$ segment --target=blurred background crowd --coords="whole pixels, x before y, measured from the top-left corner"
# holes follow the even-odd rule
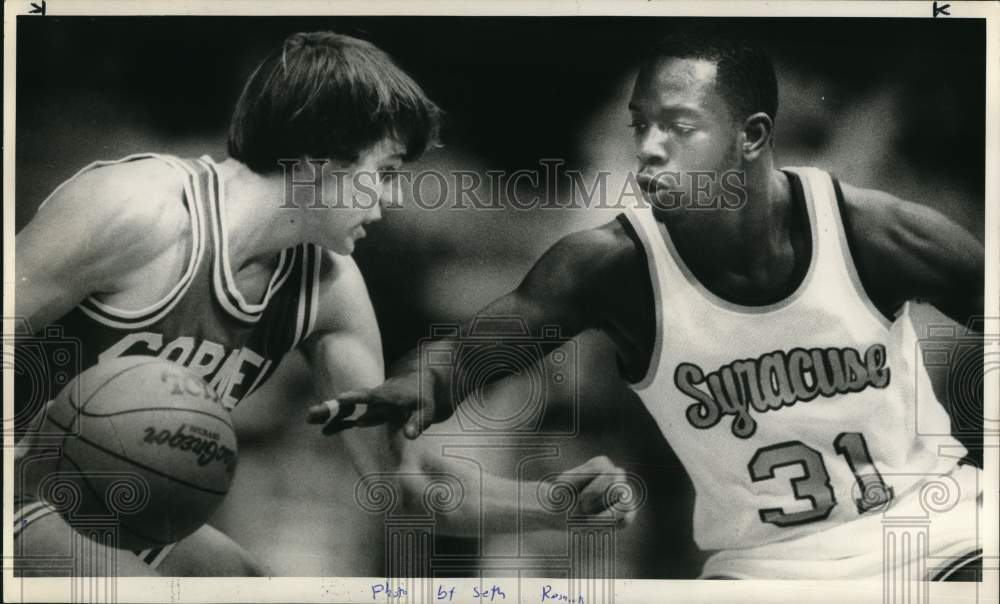
[[[243,81],[262,57],[292,32],[328,29],[368,39],[390,53],[446,112],[441,147],[426,154],[412,170],[542,170],[541,160],[556,159],[586,175],[609,172],[608,192],[617,192],[635,161],[626,106],[638,56],[656,36],[691,25],[692,19],[666,18],[269,17],[45,18],[19,17],[16,94],[16,227],[20,230],[50,191],[88,162],[147,151],[223,159],[228,118]],[[958,20],[783,19],[725,19],[723,26],[762,41],[775,58],[780,90],[776,132],[777,165],[815,165],[855,185],[877,188],[938,209],[983,239],[984,199],[985,30],[982,23]],[[309,393],[300,362],[292,357],[274,382],[235,410],[241,446],[236,485],[213,523],[262,558],[278,576],[383,575],[383,518],[364,512],[354,500],[357,477],[337,437],[324,437],[304,420]],[[564,234],[611,220],[618,209],[512,209],[485,188],[479,194],[505,210],[454,209],[453,199],[432,210],[402,199],[359,245],[356,255],[374,301],[389,364],[430,332],[432,323],[459,321],[514,286],[542,252]],[[615,569],[619,578],[692,578],[703,560],[691,540],[692,487],[644,408],[617,377],[611,344],[588,332],[575,340],[577,371],[572,384],[549,385],[540,427],[573,425],[574,435],[547,437],[559,454],[522,464],[523,478],[537,478],[604,454],[643,479],[648,497],[634,527],[619,533]],[[469,555],[469,572],[490,568],[489,556],[516,552],[563,556],[566,538],[555,532],[526,535],[521,542],[490,528],[483,540],[438,538],[436,552]],[[525,395],[516,379],[491,393],[496,414],[519,409]],[[444,430],[434,442],[475,446],[481,439]],[[518,453],[495,450],[494,467],[514,471]],[[537,193],[524,181],[523,197]],[[923,320],[941,320],[929,310]]]

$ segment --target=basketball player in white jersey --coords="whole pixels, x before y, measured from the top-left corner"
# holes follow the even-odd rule
[[[416,83],[385,54],[367,42],[328,32],[294,34],[262,62],[248,81],[234,111],[229,138],[229,158],[220,162],[147,153],[90,165],[58,188],[16,238],[17,312],[37,334],[50,325],[80,342],[80,371],[105,359],[128,355],[156,355],[198,370],[228,408],[233,408],[266,381],[287,353],[300,349],[311,364],[319,401],[346,390],[378,385],[384,378],[380,336],[364,282],[350,255],[367,224],[380,219],[385,175],[421,154],[435,138],[438,110]],[[382,427],[377,433],[354,431],[344,435],[359,472],[404,470],[411,478],[399,487],[415,489],[417,501],[426,483],[419,471],[447,472],[466,482],[463,506],[442,520],[441,532],[458,534],[478,532],[481,513],[513,524],[517,513],[530,529],[552,520],[542,506],[521,503],[511,480],[491,480],[478,490],[479,474],[410,445]],[[267,572],[245,549],[207,525],[184,540],[140,552],[111,552],[92,542],[85,572],[102,575],[255,575]],[[18,442],[14,543],[17,562],[64,553],[74,537],[73,530],[37,490],[39,479],[53,470],[59,454],[29,434]],[[601,457],[587,463],[579,488],[599,492],[623,472]],[[35,393],[25,383],[14,389],[20,404]],[[324,177],[316,187],[300,184],[315,181],[314,164]]]
[[[926,514],[919,501],[932,481],[947,485],[955,507],[930,519],[930,550],[925,573],[917,559],[896,560],[922,577],[973,576],[981,555],[975,535],[979,470],[956,463],[966,452],[956,439],[918,435],[916,418],[933,433],[950,434],[949,417],[932,393],[907,312],[910,299],[927,300],[961,324],[983,312],[984,250],[979,241],[936,211],[881,192],[848,185],[815,168],[776,168],[773,158],[778,84],[768,55],[726,36],[670,37],[654,48],[642,65],[629,104],[638,161],[638,178],[648,201],[600,227],[566,236],[539,258],[518,288],[484,308],[481,315],[521,317],[537,335],[545,325],[560,325],[563,336],[598,328],[615,341],[622,371],[685,466],[695,486],[694,536],[699,547],[711,553],[702,577],[778,579],[875,578],[883,573],[882,514]],[[456,380],[454,365],[418,365],[415,352],[410,363],[376,390],[351,393],[311,410],[317,423],[345,406],[365,409],[361,423],[407,416],[405,430],[410,438],[453,413],[455,402],[427,395]]]

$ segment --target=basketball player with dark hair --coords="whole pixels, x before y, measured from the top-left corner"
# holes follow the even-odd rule
[[[50,325],[81,342],[80,370],[122,355],[154,355],[196,369],[229,409],[260,388],[290,351],[300,350],[311,364],[319,401],[350,389],[374,386],[384,381],[380,336],[364,282],[350,255],[366,224],[380,219],[386,174],[421,154],[436,138],[439,111],[415,82],[373,44],[332,32],[293,34],[258,66],[247,82],[233,114],[228,145],[230,158],[218,163],[206,156],[194,160],[149,153],[89,165],[55,190],[16,238],[17,315],[26,318],[35,333]],[[117,568],[86,568],[87,574],[246,575],[266,572],[253,556],[217,530],[206,525],[181,542],[142,552],[101,557],[102,546],[93,544],[97,564],[117,559]],[[58,459],[35,445],[29,432],[18,444],[18,487],[14,539],[18,560],[64,551],[74,531],[34,489]],[[477,477],[383,432],[344,434],[359,472],[405,468],[438,469],[477,481]],[[514,515],[520,504],[510,482],[495,481],[497,492],[474,490],[442,530],[456,532],[476,530],[479,512]],[[589,465],[602,477],[580,486],[597,490],[616,470],[600,458]],[[529,526],[545,523],[547,514],[529,507],[524,516]],[[422,489],[421,475],[414,472],[404,488]],[[29,384],[17,388],[27,397]]]
[[[956,439],[918,434],[916,418],[934,434],[950,434],[949,416],[932,392],[909,315],[909,300],[928,300],[961,325],[983,312],[984,249],[978,240],[938,212],[880,191],[853,187],[816,168],[775,168],[773,152],[777,111],[777,84],[770,58],[759,49],[720,35],[672,37],[657,45],[642,63],[629,104],[644,201],[607,224],[563,237],[540,258],[515,290],[484,308],[479,316],[520,316],[537,335],[545,325],[560,325],[563,336],[600,329],[616,344],[620,368],[683,463],[695,486],[694,535],[699,548],[713,553],[702,570],[704,578],[817,579],[877,577],[883,572],[882,511],[926,513],[918,501],[932,481],[952,485],[953,510],[931,517],[932,540],[925,577],[974,576],[982,554],[968,520],[982,503],[977,468],[957,463],[966,451]],[[409,438],[453,414],[456,403],[443,395],[462,365],[419,365],[415,352],[382,387],[347,394],[311,409],[311,421],[322,422],[352,406],[362,410],[357,422],[403,421]],[[744,194],[734,198],[725,178],[737,178]],[[692,183],[695,174],[715,174],[711,182]],[[902,560],[916,574],[922,560]]]

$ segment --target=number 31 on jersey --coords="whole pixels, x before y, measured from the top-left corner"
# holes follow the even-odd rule
[[[823,456],[813,448],[797,440],[779,443],[759,449],[747,466],[753,482],[773,479],[777,468],[797,465],[803,468],[803,476],[790,479],[792,490],[797,500],[809,500],[812,505],[811,509],[795,512],[787,512],[781,508],[768,508],[759,510],[761,520],[781,527],[794,526],[826,519],[837,504]],[[863,434],[856,432],[843,432],[834,439],[834,447],[837,453],[844,457],[856,479],[861,495],[855,501],[859,514],[882,508],[895,497],[892,487],[887,486],[873,463]]]

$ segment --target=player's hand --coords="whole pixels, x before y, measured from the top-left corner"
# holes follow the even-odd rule
[[[542,493],[543,498],[548,496],[552,502],[561,498],[551,490],[570,486],[576,495],[575,505],[570,512],[575,515],[613,517],[622,528],[628,526],[634,521],[638,507],[636,495],[633,491],[626,472],[623,468],[617,467],[607,456],[597,456],[581,465],[564,472],[554,479],[545,483],[545,488],[549,489],[548,494]]]
[[[407,372],[391,378],[378,387],[352,391],[340,394],[335,398],[313,406],[309,408],[307,422],[314,424],[323,424],[323,434],[330,435],[352,427],[372,426],[386,423],[403,425],[404,435],[411,440],[416,438],[435,421],[444,421],[451,413],[450,405],[439,405],[440,409],[436,409],[433,394],[433,375],[429,373]]]

